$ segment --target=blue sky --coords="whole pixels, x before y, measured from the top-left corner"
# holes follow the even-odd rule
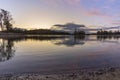
[[[67,23],[68,22],[72,22],[76,23],[83,24],[89,27],[90,26],[97,26],[95,27],[104,26],[116,26],[120,25],[120,5],[120,0],[0,0],[0,8],[5,9],[9,11],[10,11],[13,16],[15,22],[14,26],[16,27],[29,28],[50,28],[52,25],[60,23],[61,24]]]

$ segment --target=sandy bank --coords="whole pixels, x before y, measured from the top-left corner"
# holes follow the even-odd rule
[[[120,80],[120,69],[110,68],[108,69],[103,69],[95,71],[82,71],[78,73],[65,74],[61,74],[47,75],[33,74],[34,73],[26,74],[15,74],[17,75],[9,74],[5,74],[0,76],[0,80]]]

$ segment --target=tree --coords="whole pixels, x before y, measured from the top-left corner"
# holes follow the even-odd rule
[[[3,16],[1,12],[0,14],[0,25],[2,31],[3,29]]]
[[[12,20],[13,20],[11,15],[9,14],[11,13],[3,9],[1,9],[1,11],[0,16],[1,14],[0,20],[2,25],[1,26],[1,30],[4,31],[4,30],[8,31],[12,30],[12,22],[11,24]]]

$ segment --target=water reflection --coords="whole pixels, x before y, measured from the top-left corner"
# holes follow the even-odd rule
[[[13,41],[9,39],[5,40],[6,39],[1,39],[0,44],[0,62],[5,61],[10,59],[14,56],[15,50]]]
[[[119,40],[120,36],[116,35],[117,36],[110,35],[104,36],[106,35],[102,36],[97,36],[97,41],[99,41],[109,43],[114,43],[118,44],[119,42]]]
[[[117,36],[109,35],[104,36],[106,35],[102,36],[97,36],[98,41],[99,40],[103,40],[107,39],[111,40],[112,39],[117,39],[117,41],[120,37],[120,36],[116,35]]]
[[[77,45],[82,46],[86,44],[84,43],[90,42],[94,42],[99,41],[103,43],[103,42],[108,43],[119,43],[119,40],[120,36],[22,36],[18,37],[11,37],[1,38],[0,41],[0,62],[1,62],[11,59],[15,54],[16,49],[15,51],[14,41],[15,42],[25,41],[29,40],[40,41],[50,41],[52,44],[60,46],[58,45],[64,45],[68,47],[73,47]]]
[[[95,68],[114,67],[119,67],[120,55],[119,53],[120,45],[118,45],[120,36],[102,36],[89,35],[85,36],[23,36],[5,37],[0,38],[0,72],[44,72],[49,73],[47,72],[58,71],[56,72],[63,71],[63,72],[66,71],[64,70],[74,72],[72,71],[80,69],[85,68]]]
[[[85,41],[85,36],[78,36],[80,37],[76,36],[69,36],[68,38],[64,38],[60,40],[56,40],[52,41],[55,45],[65,45],[71,47],[75,46],[76,45],[84,45],[85,43],[84,39]]]

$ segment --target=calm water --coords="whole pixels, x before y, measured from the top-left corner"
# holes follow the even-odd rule
[[[20,37],[14,38],[16,37],[8,38],[1,38],[0,41],[0,73],[7,73],[11,72],[16,73],[33,72],[48,73],[67,72],[72,71],[77,71],[84,68],[84,69],[88,69],[110,67],[120,67],[120,40],[118,36],[83,36],[79,37],[71,36],[63,36],[55,37],[57,36],[52,37],[48,36],[41,36],[43,37],[37,36],[38,37],[32,36],[34,37],[28,36],[30,37]]]

